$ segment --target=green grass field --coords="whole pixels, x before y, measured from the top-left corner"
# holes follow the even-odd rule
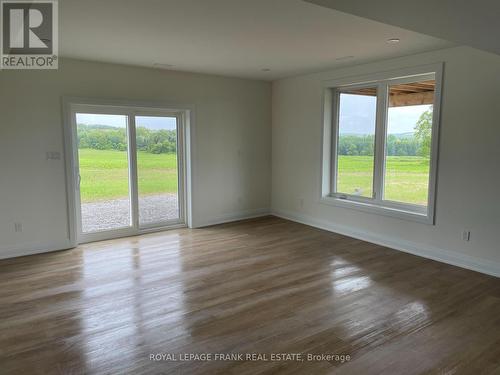
[[[79,149],[79,158],[81,181],[81,196],[82,202],[89,202],[116,198],[127,197],[129,193],[128,181],[127,152],[108,150]],[[140,196],[167,192],[172,193],[177,192],[177,154],[153,154],[139,151],[137,159],[138,167],[138,184]]]
[[[385,183],[385,199],[415,204],[426,205],[427,201],[429,170],[429,159],[415,156],[388,156],[387,159]],[[348,193],[352,193],[357,189],[361,189],[363,196],[371,196],[373,188],[372,186],[373,176],[373,157],[367,156],[339,156],[338,189],[339,192]]]
[[[83,202],[89,202],[124,197],[128,196],[129,189],[128,184],[127,153],[119,151],[86,149],[79,149],[79,155],[81,182],[81,196]],[[418,157],[388,156],[387,161],[385,199],[417,204],[426,204],[428,183],[429,159]],[[138,167],[139,191],[140,195],[177,192],[177,165],[176,154],[154,154],[143,152],[138,152]],[[339,156],[338,192],[353,193],[356,188],[361,189],[364,196],[371,196],[372,192],[373,168],[373,157],[365,156]]]

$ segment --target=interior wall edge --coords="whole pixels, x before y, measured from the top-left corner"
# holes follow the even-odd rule
[[[194,220],[193,223],[193,228],[200,228],[220,224],[261,217],[268,216],[271,214],[270,208],[259,208],[261,209],[256,209],[240,211],[221,215],[214,216],[209,218]]]

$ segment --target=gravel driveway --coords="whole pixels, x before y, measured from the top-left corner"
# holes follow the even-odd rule
[[[102,201],[87,203],[82,203],[82,228],[84,233],[98,231],[114,229],[128,226],[130,222],[130,203],[128,198],[124,198],[106,201]],[[166,220],[178,218],[178,198],[176,194],[162,194],[160,195],[151,195],[140,198],[139,207],[140,222],[142,225],[165,221]]]

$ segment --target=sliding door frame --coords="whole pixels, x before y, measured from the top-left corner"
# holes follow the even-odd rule
[[[124,108],[104,106],[72,104],[70,109],[71,113],[71,129],[72,135],[71,140],[73,164],[74,165],[73,174],[75,183],[74,194],[76,213],[76,235],[78,243],[84,243],[133,235],[137,229],[133,220],[134,216],[133,212],[135,207],[134,196],[135,198],[134,181],[133,153],[134,148],[130,136],[133,125],[133,121],[129,111]],[[82,230],[82,212],[80,184],[81,180],[80,175],[80,164],[78,149],[78,137],[76,117],[76,113],[87,114],[95,114],[119,116],[125,116],[127,120],[126,126],[127,142],[128,195],[130,221],[129,226],[106,230],[84,233]]]
[[[191,161],[191,139],[193,131],[193,123],[192,118],[193,108],[189,106],[173,106],[162,103],[129,102],[121,101],[106,101],[82,98],[67,97],[63,98],[66,177],[68,208],[68,236],[73,246],[83,243],[136,235],[188,226],[191,227],[191,188],[192,184]],[[82,233],[81,216],[81,207],[79,187],[79,172],[78,143],[76,123],[76,113],[123,115],[127,116],[128,155],[129,173],[129,194],[131,213],[131,226],[114,230],[89,233]],[[139,196],[137,174],[137,160],[135,116],[175,117],[177,125],[177,152],[178,186],[179,218],[141,227],[139,223]]]
[[[134,176],[131,177],[134,179],[134,200],[136,197],[136,204],[132,207],[137,211],[135,217],[137,221],[136,226],[143,232],[150,230],[155,230],[159,228],[171,228],[172,226],[185,225],[186,221],[185,186],[185,176],[186,172],[185,161],[185,129],[183,115],[182,111],[150,109],[146,110],[141,109],[133,112],[133,120],[132,132],[130,136],[133,141],[133,148],[137,150],[136,143],[136,130],[135,117],[169,117],[176,118],[177,152],[178,191],[179,213],[179,218],[145,225],[141,226],[139,220],[139,211],[140,207],[139,198],[139,190],[137,185],[138,179],[137,152],[134,153],[133,168]]]

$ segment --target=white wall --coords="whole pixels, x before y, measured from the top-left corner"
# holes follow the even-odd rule
[[[448,262],[500,276],[500,242],[496,239],[500,228],[500,108],[500,57],[466,47],[445,50],[281,80],[273,83],[272,98],[272,210],[278,215]],[[58,71],[0,71],[0,258],[30,251],[64,248],[68,243],[64,161],[45,161],[46,151],[63,151],[62,116],[61,97],[66,96],[164,102],[195,105],[196,123],[194,209],[194,224],[199,225],[266,212],[270,205],[271,175],[271,89],[269,83],[255,81],[70,60],[62,60]],[[436,216],[436,225],[432,226],[326,205],[319,203],[320,185],[321,108],[322,80],[445,61]],[[463,228],[472,230],[470,243],[460,240]],[[14,222],[23,222],[23,233],[14,233]]]
[[[0,257],[51,249],[68,247],[68,224],[65,182],[64,161],[47,161],[44,154],[48,151],[63,151],[62,96],[74,96],[91,98],[164,102],[194,106],[196,131],[194,164],[196,172],[193,190],[193,222],[194,226],[266,212],[270,208],[271,128],[271,84],[266,82],[158,70],[70,60],[62,60],[58,71],[0,71]],[[23,233],[14,233],[14,222],[23,222]]]
[[[320,73],[280,80],[273,83],[272,105],[272,211],[278,215],[436,259],[500,276],[500,151],[500,57],[466,47],[455,48]],[[443,92],[435,226],[320,204],[320,180],[322,117],[322,81],[331,79],[437,62],[445,61]],[[460,239],[463,228],[471,229],[471,241],[466,243]]]

